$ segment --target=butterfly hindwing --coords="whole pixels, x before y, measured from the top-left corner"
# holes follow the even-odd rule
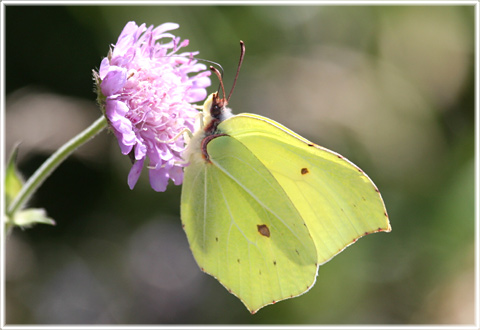
[[[315,282],[317,263],[316,247],[302,217],[284,190],[270,172],[249,149],[236,139],[228,136],[221,136],[213,139],[207,145],[209,161],[193,163],[185,169],[181,209],[183,225],[195,258],[201,269],[215,277],[231,292],[240,298],[251,312],[271,303],[298,295],[308,290]]]

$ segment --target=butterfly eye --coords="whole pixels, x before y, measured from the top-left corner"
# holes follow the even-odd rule
[[[219,118],[222,112],[222,107],[218,104],[213,104],[210,110],[210,113],[213,118]]]

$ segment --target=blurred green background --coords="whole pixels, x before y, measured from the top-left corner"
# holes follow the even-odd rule
[[[161,324],[165,323],[242,324],[472,324],[474,320],[474,260],[475,256],[474,183],[474,6],[462,6],[124,6],[5,6],[6,76],[5,152],[7,156],[15,142],[22,141],[18,162],[22,173],[28,177],[53,151],[101,115],[95,103],[91,70],[97,68],[127,21],[157,25],[169,21],[181,24],[175,34],[191,41],[187,51],[200,50],[199,57],[218,62],[225,68],[225,88],[231,87],[239,56],[239,40],[246,41],[246,58],[230,105],[235,112],[252,112],[270,117],[315,142],[343,154],[367,172],[380,189],[389,212],[393,231],[367,236],[320,268],[315,286],[303,296],[266,307],[252,317],[238,299],[227,292],[216,280],[197,269],[179,219],[180,187],[170,184],[166,193],[156,193],[150,188],[146,171],[133,191],[128,190],[127,177],[130,166],[129,157],[122,156],[114,136],[104,132],[67,160],[43,185],[30,205],[44,208],[57,223],[54,227],[40,225],[28,230],[15,229],[6,244],[6,314],[7,324]],[[219,82],[213,77],[209,93],[216,91]]]

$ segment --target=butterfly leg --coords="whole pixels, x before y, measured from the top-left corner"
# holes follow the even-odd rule
[[[194,135],[193,134],[188,128],[185,128],[182,130],[172,138],[168,140],[162,140],[157,137],[155,138],[157,142],[164,143],[171,143],[179,139],[182,135],[186,133],[188,134],[190,138]]]

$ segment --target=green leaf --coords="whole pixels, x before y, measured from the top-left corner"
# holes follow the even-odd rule
[[[5,187],[6,209],[7,209],[20,192],[24,184],[24,180],[16,167],[16,160],[19,148],[19,144],[14,146],[7,163],[5,178]],[[18,211],[10,215],[4,215],[4,220],[7,230],[15,226],[28,227],[38,223],[53,225],[55,225],[54,219],[47,217],[45,209],[39,209],[31,208]]]
[[[53,225],[55,225],[55,221],[51,218],[47,217],[45,209],[30,208],[16,212],[12,217],[11,221],[13,225],[18,226],[24,227],[28,227],[38,223]]]
[[[19,144],[14,146],[14,147],[11,153],[7,164],[5,176],[5,187],[6,209],[7,209],[20,191],[24,183],[24,181],[22,177],[18,171],[15,164],[17,155],[18,154]]]

